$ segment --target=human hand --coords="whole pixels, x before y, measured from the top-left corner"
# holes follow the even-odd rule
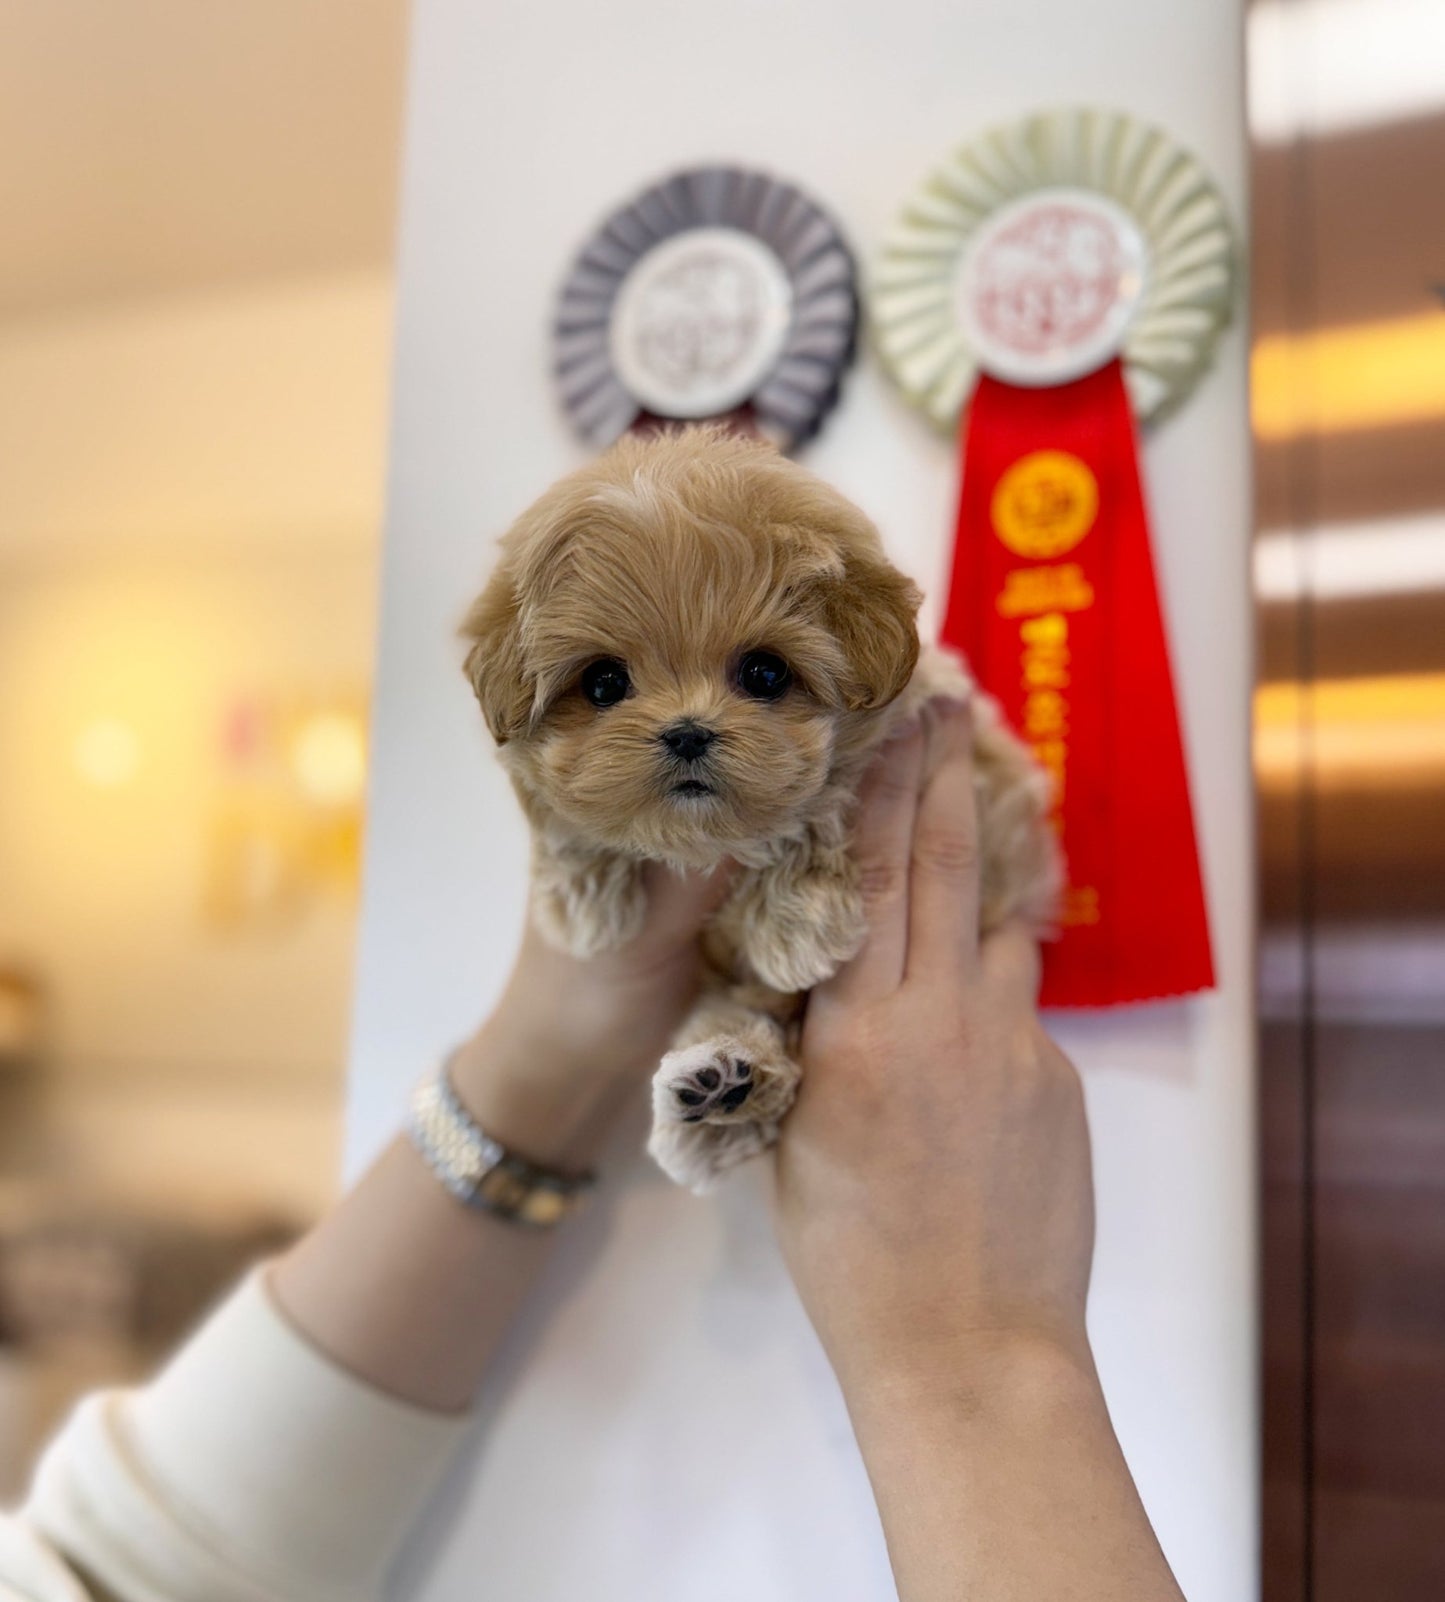
[[[853,1406],[862,1394],[920,1392],[986,1382],[991,1366],[1041,1352],[1089,1367],[1083,1316],[1094,1236],[1090,1156],[1080,1083],[1072,1065],[1042,1030],[1035,1011],[1039,956],[1030,935],[1014,925],[980,940],[978,850],[970,719],[966,707],[933,702],[919,727],[888,746],[864,782],[857,845],[870,931],[862,953],[811,995],[800,1049],[805,1069],[799,1101],[784,1125],[777,1155],[776,1225],[790,1271]]]
[[[698,932],[728,889],[729,869],[681,875],[652,862],[644,869],[648,900],[643,930],[626,946],[588,959],[574,958],[543,941],[529,916],[512,974],[492,1015],[452,1058],[450,1073],[462,1102],[500,1139],[539,1161],[582,1164],[589,1160],[621,1099],[652,1072],[696,993],[699,977]]]

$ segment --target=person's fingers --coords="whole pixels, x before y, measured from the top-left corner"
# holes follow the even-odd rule
[[[935,702],[931,713],[932,773],[922,793],[913,834],[909,890],[908,973],[943,977],[974,966],[978,949],[980,854],[972,752],[972,716],[965,702]]]
[[[827,985],[836,996],[853,998],[889,993],[900,983],[906,963],[908,868],[925,751],[922,726],[913,722],[892,739],[877,756],[861,784],[854,848],[868,929],[862,950]]]
[[[1025,925],[1012,920],[986,936],[980,948],[980,965],[991,990],[1006,1004],[1031,1009],[1037,1004],[1041,974],[1041,956],[1037,940]]]

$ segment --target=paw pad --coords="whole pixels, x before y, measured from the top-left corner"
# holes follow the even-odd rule
[[[678,1116],[685,1122],[699,1122],[719,1114],[735,1113],[745,1104],[755,1087],[753,1064],[741,1056],[709,1057],[700,1063],[680,1063],[668,1087],[679,1110]]]

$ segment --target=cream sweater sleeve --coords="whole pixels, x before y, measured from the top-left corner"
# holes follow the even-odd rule
[[[95,1393],[82,1401],[41,1458],[27,1501],[14,1515],[0,1515],[0,1602],[83,1602],[93,1595],[135,1602],[362,1602],[381,1596],[387,1570],[411,1523],[460,1443],[466,1417],[428,1412],[390,1398],[332,1363],[288,1324],[273,1303],[257,1267],[147,1386],[136,1390]]]

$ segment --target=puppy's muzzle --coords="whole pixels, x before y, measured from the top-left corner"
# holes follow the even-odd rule
[[[707,758],[717,738],[716,732],[693,719],[682,719],[662,730],[657,737],[659,744],[666,750],[670,772],[667,792],[674,798],[694,798],[712,796],[716,793]]]
[[[715,732],[694,720],[689,719],[679,721],[669,726],[658,735],[659,740],[673,758],[681,762],[690,763],[702,760],[717,737]]]

